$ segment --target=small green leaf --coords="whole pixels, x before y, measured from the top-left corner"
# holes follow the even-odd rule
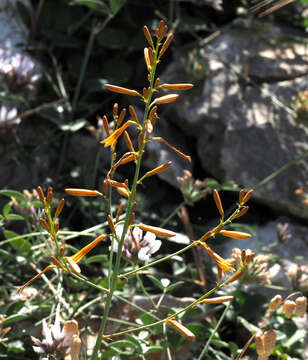
[[[134,344],[129,341],[125,340],[118,340],[120,341],[115,341],[107,345],[108,346],[112,346],[112,348],[135,348]]]
[[[176,289],[183,285],[184,283],[183,281],[179,281],[175,283],[168,286],[166,289],[167,292],[171,292]]]
[[[86,258],[86,263],[88,264],[98,262],[96,263],[101,263],[105,262],[108,258],[107,255],[96,255],[92,256],[88,258]]]
[[[118,352],[114,349],[107,349],[109,350],[105,350],[102,355],[101,358],[102,359],[110,359],[114,356],[118,354]]]
[[[157,321],[157,320],[154,316],[149,313],[145,313],[140,316],[140,318],[141,320],[144,325],[148,325],[153,323]]]
[[[138,352],[138,353],[142,353],[142,348],[140,344],[140,339],[133,336],[134,335],[129,334],[125,334],[125,338],[129,341],[134,344],[135,348]]]
[[[26,201],[26,200],[25,196],[21,193],[17,191],[13,190],[5,189],[1,190],[0,191],[0,195],[3,195],[11,198],[12,197],[16,199],[17,200],[22,201]]]
[[[153,276],[151,275],[147,275],[147,276],[154,284],[155,285],[161,290],[163,291],[164,289],[164,287],[162,283],[157,279]]]
[[[7,349],[8,353],[19,354],[24,353],[25,351],[23,344],[23,342],[19,340],[15,340],[17,341],[13,341],[9,343],[8,342]]]
[[[4,233],[6,239],[8,239],[8,240],[16,237],[16,239],[10,242],[13,247],[16,251],[20,252],[24,255],[26,255],[31,251],[31,247],[30,243],[21,236],[13,231],[5,230]]]
[[[74,0],[72,3],[72,4],[77,5],[81,5],[86,6],[97,11],[99,11],[107,15],[109,15],[111,12],[107,5],[101,1],[99,0]]]
[[[113,14],[115,15],[121,8],[125,3],[127,1],[123,0],[109,0],[109,5],[111,9]]]
[[[11,303],[13,304],[9,304],[5,310],[5,313],[7,317],[12,315],[16,315],[22,308],[24,305],[25,301],[19,301],[15,302]]]
[[[258,327],[249,322],[244,318],[240,316],[237,316],[237,322],[239,323],[247,329],[247,330],[251,332],[251,334],[255,334],[259,329]]]
[[[24,217],[18,214],[16,214],[10,213],[12,214],[8,214],[6,217],[6,219],[11,220],[24,220]]]
[[[18,322],[27,318],[29,316],[25,314],[14,314],[12,315],[7,317],[2,323],[3,326],[11,325],[12,324]]]
[[[12,206],[10,202],[8,202],[3,208],[3,213],[4,217],[8,217],[6,216],[8,215],[10,211]]]
[[[162,351],[163,349],[162,347],[158,345],[156,345],[148,347],[144,354],[147,355],[155,352]]]
[[[297,342],[302,342],[306,335],[306,330],[304,329],[298,329],[294,334],[285,341],[283,345],[287,347],[291,347],[292,346]]]

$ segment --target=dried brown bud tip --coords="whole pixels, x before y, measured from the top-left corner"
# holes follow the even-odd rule
[[[172,90],[188,90],[190,89],[195,85],[191,84],[186,84],[182,83],[178,84],[169,84],[165,83],[160,86],[162,88]]]
[[[222,217],[224,216],[224,212],[221,201],[218,191],[215,188],[213,191],[213,195],[216,206],[219,212]]]
[[[103,196],[103,194],[96,190],[81,189],[75,188],[68,188],[64,190],[69,194],[73,196],[88,196],[90,197]]]
[[[153,49],[154,49],[154,44],[149,30],[147,26],[144,26],[143,31],[144,29],[144,34],[148,42]]]
[[[301,296],[296,299],[296,314],[300,317],[304,317],[305,313],[306,315],[307,307],[307,298],[305,296]]]
[[[278,294],[272,298],[269,303],[268,310],[271,314],[272,313],[279,307],[282,302],[282,298],[281,295]]]
[[[109,214],[107,217],[107,222],[108,220],[109,227],[113,234],[114,232],[115,234],[115,226],[112,218]]]
[[[236,239],[246,239],[251,237],[251,234],[245,233],[246,232],[233,231],[225,230],[221,230],[219,233],[224,236]]]
[[[170,45],[173,39],[173,35],[171,32],[167,37],[167,38],[164,43],[161,49],[159,54],[159,58],[163,55]]]
[[[172,237],[176,235],[177,234],[173,232],[165,229],[148,225],[142,223],[137,225],[141,230],[147,231],[155,234],[155,235],[167,237]]]
[[[264,335],[264,341],[263,339],[265,355],[270,356],[272,353],[275,347],[276,341],[276,331],[273,329],[270,330],[265,332]]]
[[[118,93],[134,96],[142,96],[135,90],[129,89],[122,87],[109,84],[105,84],[104,86],[107,90]]]
[[[53,195],[53,189],[52,187],[48,187],[47,194],[47,203],[50,205],[52,203]]]
[[[46,201],[44,193],[41,187],[42,186],[38,186],[37,190],[40,200],[43,204],[44,206],[46,202]]]
[[[60,216],[58,215],[60,215],[62,211],[64,206],[65,200],[62,198],[59,202],[56,210],[54,216],[56,218]]]
[[[116,122],[117,121],[118,113],[118,105],[116,102],[113,107],[113,118]]]
[[[282,311],[288,319],[289,318],[290,318],[294,311],[296,307],[296,303],[294,301],[290,300],[286,300],[283,305]]]
[[[107,135],[107,137],[109,136],[111,132],[110,131],[108,119],[105,114],[103,117],[103,123],[105,131]]]
[[[39,220],[42,226],[46,231],[50,233],[50,227],[46,220],[42,218],[39,219]]]

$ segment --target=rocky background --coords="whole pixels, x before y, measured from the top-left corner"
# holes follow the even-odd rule
[[[3,1],[0,6],[0,78],[1,82],[0,133],[0,187],[19,190],[52,184],[60,194],[65,187],[92,187],[99,184],[106,171],[107,152],[97,144],[101,136],[95,118],[106,113],[109,117],[113,102],[128,104],[129,99],[112,97],[102,88],[105,82],[130,87],[142,88],[144,75],[142,51],[144,45],[139,36],[142,25],[156,24],[167,13],[176,36],[172,52],[161,69],[161,81],[170,83],[191,82],[196,86],[175,103],[162,108],[156,131],[183,152],[192,155],[194,161],[190,165],[162,145],[148,146],[145,167],[152,168],[171,159],[173,166],[155,182],[155,198],[163,200],[167,192],[169,197],[181,201],[180,186],[176,179],[187,169],[196,177],[215,179],[218,185],[231,184],[225,194],[227,201],[234,198],[233,192],[239,188],[254,188],[255,216],[250,223],[259,225],[251,248],[258,251],[279,239],[281,244],[272,250],[282,260],[271,272],[273,285],[289,286],[290,278],[281,275],[299,265],[306,266],[308,254],[308,194],[308,81],[307,2],[303,1],[291,4],[263,18],[258,18],[258,13],[251,12],[246,2],[212,0],[179,2],[172,11],[167,6],[149,1],[146,7],[141,2],[122,1],[103,28],[102,23],[106,16],[102,9],[90,9],[73,0],[71,6],[60,1],[23,1]],[[225,257],[235,247],[243,247],[236,240],[222,245]],[[192,213],[193,221],[199,222],[198,214],[208,204],[202,201]],[[91,54],[86,59],[87,45],[93,40]],[[308,274],[308,269],[303,268],[303,273]]]

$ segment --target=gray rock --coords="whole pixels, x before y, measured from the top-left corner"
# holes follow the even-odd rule
[[[199,158],[203,168],[221,181],[233,180],[241,186],[256,188],[255,198],[269,205],[303,217],[308,215],[299,204],[299,198],[294,194],[295,190],[304,184],[308,178],[308,163],[306,159],[259,187],[255,186],[286,164],[308,152],[308,145],[307,141],[308,129],[295,121],[295,111],[292,107],[292,96],[308,88],[308,54],[306,45],[297,41],[289,29],[281,28],[276,25],[259,23],[239,23],[224,31],[208,45],[204,45],[203,52],[207,62],[207,75],[201,83],[197,84],[195,90],[186,94],[184,101],[178,102],[174,108],[176,115],[171,117],[185,133],[196,137]],[[162,77],[163,81],[170,82],[190,81],[189,74],[185,74],[185,56],[183,61],[178,61],[170,66]]]

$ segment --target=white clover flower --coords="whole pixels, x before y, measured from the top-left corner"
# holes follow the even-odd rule
[[[13,104],[6,102],[8,103],[3,103],[0,108],[0,126],[4,124],[9,123],[9,125],[21,123],[19,117],[12,121],[9,121],[16,117],[18,112],[17,109],[18,108],[13,107]]]
[[[132,231],[132,235],[129,230],[125,235],[123,248],[122,252],[124,257],[135,262],[141,261],[145,261],[149,260],[150,256],[158,251],[161,245],[161,241],[156,239],[155,234],[147,231],[143,237],[143,232],[140,228],[136,227]],[[116,233],[119,239],[121,238],[123,227],[122,225],[116,227]],[[114,253],[118,251],[118,244],[117,240],[114,240],[113,249]]]
[[[77,335],[78,337],[78,324],[75,320],[67,321],[65,322],[62,330],[61,331],[60,320],[58,313],[54,324],[49,328],[45,319],[42,322],[42,333],[44,339],[40,340],[32,336],[31,335],[31,339],[34,344],[33,348],[34,352],[40,354],[49,355],[53,355],[57,357],[63,357],[67,354],[72,353],[72,338]],[[80,344],[79,347],[80,350]]]
[[[12,93],[21,92],[25,93],[25,95],[29,95],[35,91],[36,83],[41,77],[39,65],[29,56],[27,54],[19,53],[12,54],[1,49],[0,50],[0,73],[3,77],[3,78],[9,89]]]

